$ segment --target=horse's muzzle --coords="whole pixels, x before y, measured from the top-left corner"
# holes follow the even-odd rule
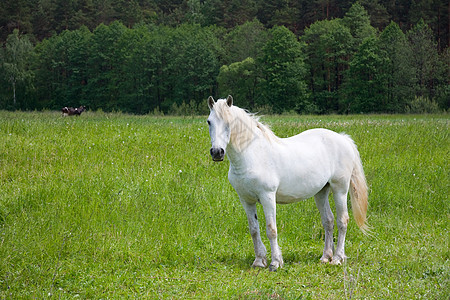
[[[210,151],[210,153],[212,157],[213,161],[223,161],[224,159],[225,152],[223,148],[211,148]]]

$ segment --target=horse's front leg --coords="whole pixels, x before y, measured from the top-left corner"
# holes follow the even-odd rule
[[[275,192],[260,199],[265,214],[266,222],[266,230],[267,236],[270,242],[271,248],[271,256],[272,260],[268,270],[272,271],[276,271],[279,267],[283,267],[284,264],[281,251],[277,241],[277,236],[276,213],[276,207]]]
[[[252,265],[252,267],[259,267],[263,268],[267,267],[267,259],[266,257],[267,251],[261,239],[258,220],[257,217],[256,203],[249,203],[242,199],[241,198],[241,202],[246,212],[249,226],[249,230],[254,244],[255,260]]]

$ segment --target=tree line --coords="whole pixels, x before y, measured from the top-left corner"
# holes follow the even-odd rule
[[[241,24],[223,24],[217,20],[215,24],[206,24],[204,11],[207,1],[181,1],[190,7],[190,21],[175,26],[154,22],[128,22],[116,21],[90,28],[91,25],[65,29],[39,41],[17,29],[8,35],[1,48],[0,57],[0,109],[58,109],[64,106],[84,105],[93,110],[118,111],[141,114],[150,113],[206,113],[204,101],[210,94],[220,98],[232,93],[239,106],[268,113],[280,113],[294,111],[300,113],[430,112],[449,109],[449,54],[448,47],[439,51],[442,46],[431,28],[423,19],[419,19],[411,28],[405,31],[398,23],[392,21],[381,30],[373,25],[372,18],[362,4],[355,3],[340,17],[312,22],[297,35],[290,24],[268,26],[256,18]],[[174,6],[165,17],[173,17],[178,6]],[[115,1],[129,5],[138,1]],[[325,1],[328,5],[335,2]]]
[[[356,0],[354,0],[233,0],[90,0],[2,0],[0,4],[0,42],[5,41],[7,36],[16,29],[25,34],[32,34],[34,39],[41,40],[60,33],[64,30],[74,30],[86,25],[92,32],[100,23],[108,24],[117,20],[130,28],[140,23],[175,26],[185,23],[195,23],[204,27],[214,25],[225,28],[230,29],[243,24],[256,18],[267,28],[277,25],[284,25],[298,36],[304,33],[304,29],[318,20],[342,18]],[[449,10],[448,1],[442,0],[359,0],[358,2],[368,11],[372,25],[380,31],[392,21],[396,22],[403,31],[408,30],[422,18],[431,28],[436,39],[440,51],[448,46]]]

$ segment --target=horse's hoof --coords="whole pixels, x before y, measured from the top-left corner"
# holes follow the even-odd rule
[[[267,267],[267,259],[265,258],[256,258],[253,264],[252,265],[253,268],[263,268]]]
[[[279,262],[275,261],[276,262],[272,262],[269,266],[269,271],[274,272],[276,272],[278,268],[282,268],[284,264],[283,261]]]
[[[326,264],[330,263],[331,261],[331,257],[327,257],[323,256],[320,258],[320,262]]]
[[[333,256],[333,257],[330,264],[333,265],[342,265],[346,258],[347,257],[342,258],[341,256]]]
[[[330,264],[333,265],[341,265],[342,264],[341,260],[332,260]]]

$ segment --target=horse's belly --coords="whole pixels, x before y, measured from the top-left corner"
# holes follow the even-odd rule
[[[277,194],[276,195],[276,203],[279,204],[288,204],[298,202],[304,200],[309,197],[303,198],[305,197],[298,197],[289,195]]]
[[[277,200],[276,198],[277,203],[291,203],[296,202],[310,198],[317,194],[327,183],[329,178],[327,172],[323,172],[323,174],[315,174],[312,172],[310,172],[309,176],[304,175],[300,176],[289,176],[289,178],[281,178],[276,194]]]
[[[319,192],[321,188],[312,188],[314,189],[302,190],[290,190],[289,192],[280,190],[276,192],[276,202],[279,204],[284,204],[293,203],[307,199],[312,197]]]

